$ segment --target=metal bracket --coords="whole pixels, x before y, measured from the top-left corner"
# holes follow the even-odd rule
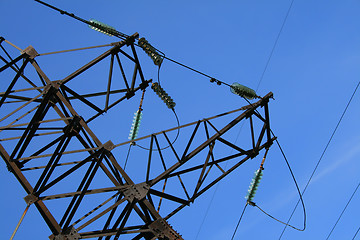
[[[30,45],[31,46],[29,46],[22,51],[21,54],[25,54],[24,53],[28,55],[31,59],[33,59],[37,56],[39,55],[35,49]]]
[[[114,149],[115,147],[115,146],[110,139],[109,141],[104,144],[103,145],[102,147],[108,151],[110,151]]]
[[[81,238],[80,234],[77,231],[72,225],[71,228],[64,232],[59,235],[57,235],[52,239],[55,240],[77,240]]]
[[[139,85],[141,90],[145,90],[149,85],[149,82],[152,82],[152,79],[149,80],[144,82],[143,82]]]
[[[150,186],[146,183],[142,183],[138,184],[130,185],[127,189],[123,190],[123,195],[131,201],[135,199],[138,201],[139,201],[145,198],[150,188]]]
[[[32,194],[30,194],[25,197],[24,198],[24,199],[28,206],[29,205],[30,205],[34,203],[38,200],[38,197]]]
[[[128,91],[125,95],[126,98],[129,99],[135,95],[134,91]]]
[[[167,221],[161,218],[156,220],[149,225],[149,228],[155,236],[156,237],[159,239],[176,240],[183,240],[182,236],[175,231]]]

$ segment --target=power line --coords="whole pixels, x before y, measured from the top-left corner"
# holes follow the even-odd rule
[[[253,206],[256,207],[262,212],[266,215],[268,216],[276,221],[277,221],[283,224],[293,228],[294,229],[300,231],[304,231],[304,229],[300,229],[284,222],[276,218],[265,211],[257,205],[258,204],[253,203]]]
[[[276,142],[285,160],[292,177],[294,182],[296,186],[297,191],[299,195],[299,197],[298,204],[300,201],[303,207],[304,220],[303,225],[303,229],[300,229],[294,228],[300,231],[304,231],[306,228],[306,213],[305,206],[303,198],[303,193],[301,193],[299,187],[292,170],[284,152],[282,149],[280,144],[278,140],[276,138]],[[288,221],[285,225],[285,227],[290,226]],[[271,131],[273,135],[275,134]]]
[[[249,203],[248,201],[245,205],[243,210],[239,219],[236,227],[233,233],[231,240],[233,240],[237,231],[239,225],[241,221],[247,207]]]
[[[360,185],[360,181],[359,183],[352,194],[346,205],[341,213],[333,227],[327,237],[326,240],[329,239],[329,238],[337,225],[337,224],[340,220],[343,214],[347,208],[352,199]],[[354,237],[355,237],[357,233],[356,233]]]
[[[277,45],[279,39],[284,27],[288,17],[291,9],[294,2],[294,0],[292,0],[282,24],[282,25],[275,41],[269,56],[264,69],[261,76],[257,86],[255,90],[256,91],[258,91],[260,85],[262,81],[269,64],[275,49]]]
[[[287,20],[293,4],[294,0],[292,0],[292,1],[288,9],[282,24],[275,41],[263,71],[258,83],[258,84],[255,90],[257,92],[259,88],[264,76],[270,62],[272,58],[274,51],[276,47],[281,34],[282,34],[283,29]],[[197,234],[195,239],[197,239],[201,229],[208,214],[211,205],[215,195],[217,191],[217,186],[214,193],[212,197],[209,205],[206,211],[205,216],[200,226],[200,228]],[[206,77],[211,78],[213,78],[212,77],[208,75],[182,64],[169,58],[163,57],[173,62],[182,66],[198,73]],[[238,138],[239,135],[242,129],[243,125],[241,125],[237,138]]]
[[[353,240],[354,240],[360,230],[360,227],[359,227],[352,239]]]
[[[344,116],[355,94],[360,84],[360,81],[359,81],[346,106],[335,128],[332,133],[330,138],[325,147],[315,167],[303,191],[302,190],[302,194],[303,196],[312,179],[319,165],[322,160],[324,155],[328,148]],[[296,210],[300,200],[298,200],[287,222],[287,224],[289,223],[292,218],[293,215]],[[285,226],[279,238],[279,240],[281,239],[287,227],[288,226]]]

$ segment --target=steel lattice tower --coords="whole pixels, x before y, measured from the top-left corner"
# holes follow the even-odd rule
[[[268,103],[273,93],[267,94],[258,101],[236,110],[135,139],[136,143],[146,147],[143,157],[139,158],[138,177],[123,168],[117,159],[116,149],[130,145],[133,141],[117,143],[112,139],[102,143],[93,131],[102,126],[95,122],[112,109],[118,109],[122,102],[147,89],[151,80],[146,79],[141,67],[135,45],[137,33],[121,41],[111,44],[107,50],[61,80],[54,80],[47,76],[37,62],[37,58],[41,57],[31,45],[15,57],[5,54],[1,56],[0,77],[7,80],[7,84],[1,84],[0,103],[0,153],[8,168],[14,175],[26,191],[25,202],[36,207],[52,232],[50,239],[83,239],[87,238],[116,239],[126,234],[136,239],[183,239],[168,222],[168,219],[189,204],[246,161],[255,157],[264,149],[269,148],[275,139],[271,134],[269,116]],[[98,80],[99,84],[107,86],[107,91],[98,91],[82,94],[71,85],[73,81],[105,60],[110,63],[108,76]],[[226,133],[243,121],[248,122],[251,136],[243,147],[226,138]],[[170,139],[169,134],[180,129],[185,129],[186,140],[183,144],[175,145]],[[120,67],[123,88],[113,89],[111,85],[114,66]],[[235,151],[231,154],[217,153],[218,145]],[[232,118],[225,124],[215,123],[216,119],[227,116]],[[33,68],[38,76],[29,77],[26,73],[28,68]],[[8,47],[3,45],[10,43],[1,37],[0,43],[4,49]],[[132,75],[128,74],[127,68],[133,68]],[[102,96],[104,101],[94,100],[98,96]],[[91,111],[96,113],[89,116]]]

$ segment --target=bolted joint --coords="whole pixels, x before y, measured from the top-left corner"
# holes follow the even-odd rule
[[[150,188],[150,186],[146,183],[141,183],[139,184],[129,185],[123,192],[124,195],[128,200],[133,201],[135,198],[138,202],[139,201],[145,198]]]
[[[161,240],[183,240],[182,236],[173,229],[172,226],[164,219],[160,218],[156,220],[149,225],[149,228],[155,236],[157,238]]]
[[[21,54],[25,54],[29,56],[30,59],[34,59],[35,57],[39,55],[35,49],[30,45],[31,46],[29,46],[21,52]]]
[[[128,46],[134,43],[136,38],[137,40],[139,37],[139,33],[135,32],[137,33],[135,33],[131,36],[129,36],[125,39],[125,43],[127,47]]]
[[[128,91],[125,95],[126,98],[129,99],[135,95],[134,91]]]
[[[149,82],[152,82],[152,79],[150,79],[150,80],[142,82],[139,86],[141,90],[145,90],[149,85]]]
[[[251,158],[252,159],[256,157],[259,153],[259,150],[258,149],[254,149],[250,151],[249,150],[248,154]]]
[[[34,203],[38,200],[38,197],[32,194],[30,194],[25,197],[24,198],[24,199],[28,206],[29,205],[30,205]]]
[[[78,116],[74,116],[72,120],[68,125],[63,128],[63,132],[66,133],[67,131],[73,136],[74,136],[78,135],[82,127],[80,123],[81,118]]]
[[[116,147],[115,146],[110,139],[109,141],[104,144],[103,145],[102,147],[106,150],[110,152],[112,150]]]
[[[80,234],[77,231],[73,226],[71,226],[58,235],[54,236],[51,236],[50,239],[57,240],[77,240],[81,238]]]

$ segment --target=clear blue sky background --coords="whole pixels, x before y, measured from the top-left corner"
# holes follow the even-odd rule
[[[272,57],[258,90],[260,96],[272,91],[276,100],[270,103],[270,115],[272,127],[286,153],[301,189],[303,189],[360,78],[360,0],[328,1],[295,0]],[[170,57],[227,83],[237,82],[255,89],[258,85],[271,51],[291,2],[287,0],[265,1],[118,1],[48,1],[56,6],[86,19],[94,18],[108,24],[129,35],[137,32]],[[282,239],[325,239],[359,181],[360,134],[360,96],[357,92],[304,197],[307,213],[307,228],[304,233],[288,228]],[[0,0],[0,35],[22,48],[32,45],[40,53],[110,43],[118,40],[93,31],[83,24],[32,1],[16,0]],[[245,196],[254,171],[259,167],[260,157],[243,165],[218,185],[214,196],[215,187],[196,200],[193,204],[170,219],[171,224],[183,235],[184,239],[205,239],[209,240],[230,239],[245,203]],[[212,85],[207,78],[178,66],[165,60],[161,72],[161,82],[177,104],[176,109],[182,124],[234,109],[246,104],[244,100],[229,92],[228,87]],[[264,176],[255,199],[256,203],[274,216],[285,221],[298,200],[296,189],[280,152],[275,145],[271,148],[265,167]],[[0,239],[9,239],[26,205],[23,199],[25,192],[12,174],[7,171],[4,161],[0,161],[0,214]],[[248,208],[240,225],[235,239],[278,239],[284,226],[253,208]],[[175,119],[153,93],[145,95],[143,124],[139,136],[166,129],[176,125]],[[139,93],[133,100],[122,103],[120,110],[111,117],[114,128],[102,127],[97,133],[103,142],[111,139],[116,143],[126,140],[132,119],[140,98]],[[42,58],[38,60],[44,71],[54,80],[61,79],[96,55],[82,55],[56,55]],[[360,192],[357,192],[330,239],[351,239],[360,225]],[[50,235],[50,231],[35,208],[30,209],[14,239],[45,239]],[[145,77],[156,79],[157,73],[156,68],[145,54],[141,56]],[[300,207],[290,222],[301,228],[303,219]],[[102,81],[99,85],[106,87],[107,67]],[[232,134],[234,140],[241,127],[237,127]]]

